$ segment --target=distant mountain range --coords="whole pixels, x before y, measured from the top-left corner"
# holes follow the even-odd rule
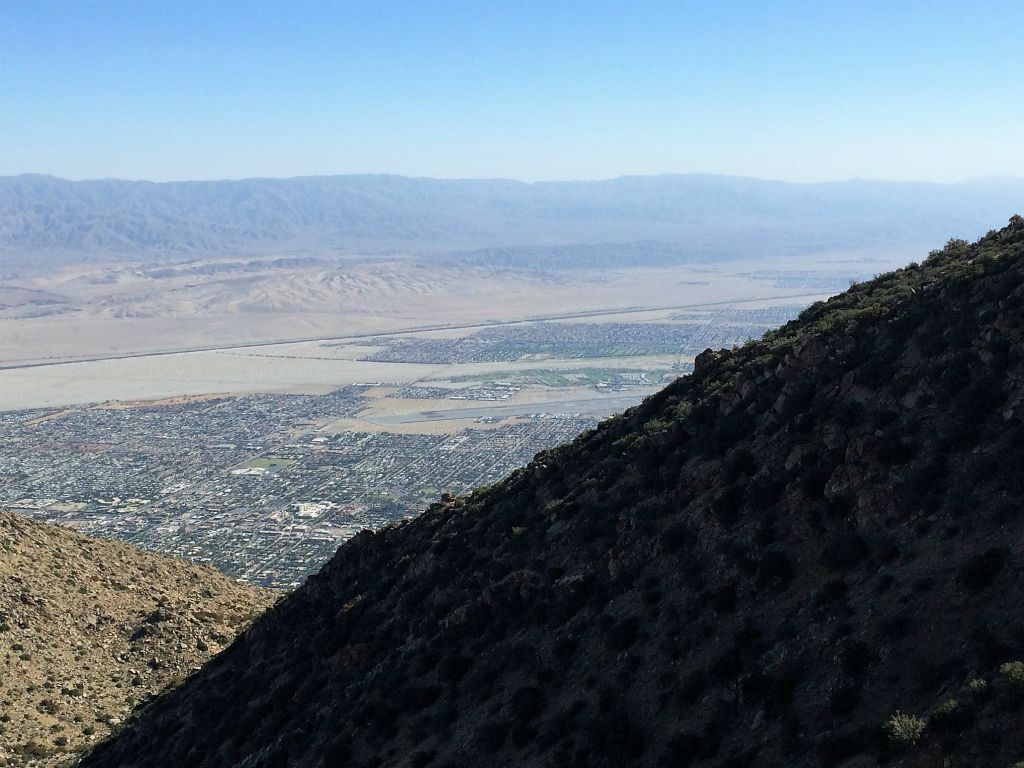
[[[933,242],[951,234],[972,239],[1007,218],[1024,204],[1024,180],[998,178],[951,184],[856,181],[804,184],[704,175],[625,177],[606,181],[525,183],[506,180],[447,180],[368,175],[159,183],[115,180],[71,181],[43,175],[0,177],[0,258],[60,251],[73,255],[173,255],[291,251],[473,251],[486,260],[489,254],[508,260],[509,253],[488,251],[495,248],[527,248],[526,261],[535,259],[538,247],[640,243],[662,257],[765,255]]]

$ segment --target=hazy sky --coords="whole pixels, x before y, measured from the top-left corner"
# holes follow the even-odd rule
[[[897,0],[786,2],[641,2],[516,2],[512,0],[313,2],[0,0],[0,173],[41,172],[64,176],[169,179],[377,172],[449,177],[600,178],[628,174],[701,171],[797,180],[861,177],[942,181],[997,174],[1024,176],[1024,0],[957,2]]]

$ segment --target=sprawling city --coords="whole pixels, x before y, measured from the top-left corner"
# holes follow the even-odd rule
[[[664,312],[649,322],[524,323],[463,330],[460,335],[424,333],[219,351],[221,360],[271,359],[285,367],[309,360],[369,360],[379,380],[342,385],[318,394],[284,392],[187,394],[144,400],[116,400],[11,410],[0,413],[0,505],[38,519],[70,525],[85,532],[212,564],[240,580],[263,586],[292,589],[327,560],[340,543],[361,530],[408,518],[446,494],[461,494],[499,480],[543,450],[568,441],[691,369],[693,357],[706,347],[736,345],[796,316],[801,304],[756,307],[732,306]],[[424,376],[422,364],[440,366]]]
[[[544,413],[520,416],[447,435],[323,431],[324,422],[355,412],[363,403],[360,387],[345,387],[325,396],[261,395],[134,407],[9,413],[2,416],[7,437],[2,446],[4,506],[43,519],[62,522],[91,533],[127,540],[149,548],[197,559],[209,559],[225,572],[261,585],[292,587],[329,557],[340,542],[359,531],[409,516],[445,493],[460,493],[497,480],[541,450],[565,441],[596,423],[583,415]]]

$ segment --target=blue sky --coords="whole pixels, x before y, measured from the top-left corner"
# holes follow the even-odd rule
[[[1024,175],[1024,1],[732,2],[519,2],[494,0],[415,2],[216,2],[0,0],[0,174],[40,172],[76,178],[106,177],[172,179],[376,172],[445,177],[604,178],[627,174],[711,172],[796,180],[827,180],[857,177],[948,181],[987,175]]]

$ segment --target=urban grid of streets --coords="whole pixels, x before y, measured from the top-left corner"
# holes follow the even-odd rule
[[[567,441],[596,424],[595,411],[579,412],[586,400],[502,409],[467,407],[444,411],[443,418],[469,418],[469,426],[442,434],[410,434],[403,430],[355,431],[351,421],[339,430],[329,425],[363,410],[370,401],[366,386],[344,386],[324,395],[269,394],[180,398],[164,402],[106,403],[72,407],[0,412],[0,505],[39,519],[66,524],[92,534],[125,540],[143,547],[214,564],[228,574],[255,584],[288,588],[298,584],[330,557],[339,544],[359,531],[412,516],[446,493],[458,494],[501,479],[541,451]],[[707,312],[685,312],[658,323],[528,323],[483,330],[457,339],[379,339],[376,358],[389,362],[432,362],[515,361],[536,353],[552,361],[551,370],[518,371],[507,382],[478,381],[440,387],[420,382],[395,387],[390,397],[478,401],[513,400],[522,387],[589,387],[600,393],[621,393],[626,405],[689,369],[690,363],[677,362],[662,370],[575,368],[567,358],[614,358],[671,353],[691,356],[708,346],[732,346],[796,316],[799,304],[748,309],[721,306]]]
[[[71,525],[87,533],[125,540],[146,548],[210,562],[235,577],[265,586],[293,587],[330,557],[340,543],[358,531],[411,516],[446,492],[460,493],[500,479],[544,449],[569,440],[596,423],[594,418],[580,415],[533,414],[444,435],[322,431],[324,424],[364,407],[363,387],[344,387],[324,396],[262,395],[201,400],[171,404],[8,412],[0,415],[5,438],[0,444],[0,504],[39,519]]]

